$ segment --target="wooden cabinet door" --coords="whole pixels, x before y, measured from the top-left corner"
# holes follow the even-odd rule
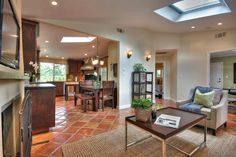
[[[54,127],[55,125],[55,88],[52,88],[48,89],[39,89],[31,90],[32,94],[32,128],[35,133],[39,131],[46,130],[51,127]]]
[[[27,20],[22,20],[22,33],[23,45],[23,49],[24,67],[24,72],[32,72],[32,68],[29,64],[30,61],[37,62],[37,44],[36,40],[37,36],[36,31],[38,23],[36,22],[31,21]]]
[[[78,62],[75,60],[68,60],[69,72],[70,75],[77,75],[78,73]]]

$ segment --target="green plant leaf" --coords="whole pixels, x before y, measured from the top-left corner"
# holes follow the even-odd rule
[[[141,98],[143,99],[134,99],[132,102],[131,107],[134,108],[148,109],[149,108],[152,106],[152,102],[151,99],[147,99]]]

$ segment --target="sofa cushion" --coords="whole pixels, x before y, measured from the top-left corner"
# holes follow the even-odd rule
[[[201,109],[203,106],[203,105],[191,103],[186,103],[188,104],[181,105],[179,108],[184,110],[194,112],[201,113]]]
[[[198,86],[196,87],[195,87],[192,97],[192,101],[194,101],[195,94],[197,89],[202,93],[207,93],[212,91],[214,89],[210,87],[206,87]]]
[[[209,108],[213,105],[213,100],[215,93],[215,91],[208,92],[206,93],[202,93],[197,89],[195,93],[194,102],[194,104],[198,104],[202,105],[206,107],[210,107]]]
[[[222,93],[222,89],[214,89],[215,93],[213,100],[213,105],[216,105],[220,103],[222,97],[223,91]]]

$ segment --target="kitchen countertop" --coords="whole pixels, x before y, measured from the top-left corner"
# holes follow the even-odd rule
[[[74,82],[76,81],[72,82],[63,82],[67,85],[78,85],[80,83],[78,82]]]
[[[37,83],[33,84],[25,85],[25,89],[27,90],[32,89],[40,89],[51,88],[55,88],[56,86],[50,83]]]

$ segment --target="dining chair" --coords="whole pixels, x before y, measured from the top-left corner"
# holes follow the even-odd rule
[[[104,103],[107,101],[111,101],[112,105],[112,110],[114,107],[114,90],[115,82],[113,81],[103,81],[102,84],[102,88],[101,93],[99,99],[100,101],[101,99],[102,105],[102,109],[104,112]]]
[[[87,108],[88,106],[86,105],[89,105],[89,101],[92,100],[93,107],[94,109],[95,101],[95,97],[93,95],[89,95],[81,93],[82,94],[75,94],[74,97],[74,105],[77,106],[77,100],[80,99],[81,100],[81,104],[83,108],[84,112],[87,112]]]
[[[84,81],[80,81],[80,86],[92,86],[93,85],[93,81],[91,80],[86,80]],[[80,87],[80,93],[82,93],[88,95],[94,95],[94,93],[90,91],[83,91]]]

